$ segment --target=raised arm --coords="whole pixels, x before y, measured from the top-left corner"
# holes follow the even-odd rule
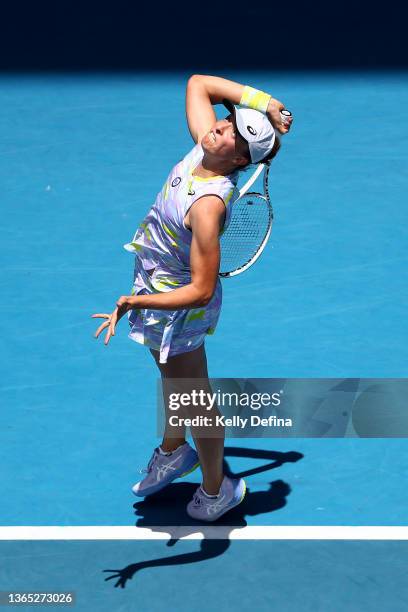
[[[221,103],[224,98],[231,100],[235,105],[239,103],[244,87],[244,86],[229,80],[220,77],[201,75],[193,75],[188,81],[186,93],[186,111],[188,126],[192,137],[195,142],[201,142],[202,137],[212,128],[216,120],[216,116],[212,106]]]
[[[221,103],[224,97],[236,105],[242,103],[247,99],[245,94],[250,88],[239,83],[219,77],[206,75],[193,75],[188,81],[186,93],[186,111],[188,126],[193,140],[199,143],[203,137],[213,126],[216,120],[216,116],[212,106]],[[282,125],[279,112],[284,108],[283,103],[267,94],[252,90],[264,96],[265,104],[265,112],[273,125],[282,135],[290,129],[290,123],[287,127]],[[250,101],[247,107],[254,107]]]

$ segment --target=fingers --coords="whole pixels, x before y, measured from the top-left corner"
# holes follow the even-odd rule
[[[276,131],[283,135],[287,133],[290,129],[293,120],[293,116],[288,116],[282,117],[281,112],[282,111],[286,110],[284,105],[278,100],[271,98],[268,105],[267,114],[269,119]]]
[[[275,128],[281,135],[288,133],[290,129],[292,121],[289,123],[282,123],[282,122],[275,127]]]
[[[283,118],[282,119],[282,125],[284,129],[285,127],[285,133],[289,131],[291,127],[293,121],[293,117],[291,114],[290,116],[286,116]]]
[[[95,338],[97,339],[103,330],[109,327],[111,319],[111,314],[103,313],[98,313],[91,315],[91,318],[101,318],[108,319],[102,323],[97,329],[94,335]]]
[[[105,327],[108,327],[104,342],[106,346],[109,342],[110,338],[115,335],[115,327],[117,322],[118,316],[118,308],[116,308],[112,313],[110,316],[110,320],[104,323]]]
[[[107,332],[105,336],[105,338],[104,342],[105,346],[108,345],[110,339],[112,334],[111,333],[110,327],[109,325]]]
[[[98,338],[101,332],[108,327],[109,327],[110,323],[109,319],[108,321],[106,321],[99,326],[94,335],[95,338]]]
[[[280,115],[275,113],[274,115],[269,115],[269,119],[273,126],[275,130],[281,134],[286,134],[289,128],[289,126],[286,122],[284,123]]]
[[[118,317],[118,308],[116,308],[114,312],[113,312],[110,320],[110,324],[109,329],[110,329],[110,333],[113,337],[115,334],[115,327],[117,323]]]
[[[290,129],[293,121],[293,117],[292,116],[286,119],[285,118],[284,126],[287,130],[288,132]]]
[[[107,345],[111,337],[115,335],[115,328],[117,323],[124,314],[128,311],[129,307],[128,296],[121,296],[117,302],[117,306],[114,311],[110,314],[104,313],[96,313],[90,316],[93,318],[101,318],[106,319],[98,328],[94,335],[97,339],[103,330],[108,329],[105,337],[104,344]]]

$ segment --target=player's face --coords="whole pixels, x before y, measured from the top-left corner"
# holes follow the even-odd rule
[[[206,153],[210,154],[222,160],[230,160],[243,155],[242,147],[245,142],[239,134],[231,116],[224,119],[217,121],[213,127],[202,140],[201,144]]]

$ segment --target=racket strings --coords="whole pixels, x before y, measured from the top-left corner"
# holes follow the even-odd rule
[[[263,244],[268,234],[272,220],[271,208],[264,197],[259,194],[247,194],[235,202],[233,206],[230,222],[225,232],[221,237],[221,262],[220,269],[223,274],[239,269],[252,260]]]

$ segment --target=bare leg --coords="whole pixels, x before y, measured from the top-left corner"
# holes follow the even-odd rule
[[[166,364],[159,364],[159,352],[150,350],[161,373],[165,395],[166,416],[170,413],[166,399],[171,383],[165,379],[201,379],[208,390],[210,390],[204,344],[193,351],[169,357]],[[222,427],[218,428],[217,437],[206,438],[200,437],[195,428],[191,427],[191,431],[200,461],[203,478],[203,487],[207,494],[218,494],[223,478],[224,432]],[[173,450],[185,441],[185,430],[180,428],[180,436],[174,437],[175,431],[172,427],[172,438],[165,434],[163,439],[162,448],[165,452]]]

